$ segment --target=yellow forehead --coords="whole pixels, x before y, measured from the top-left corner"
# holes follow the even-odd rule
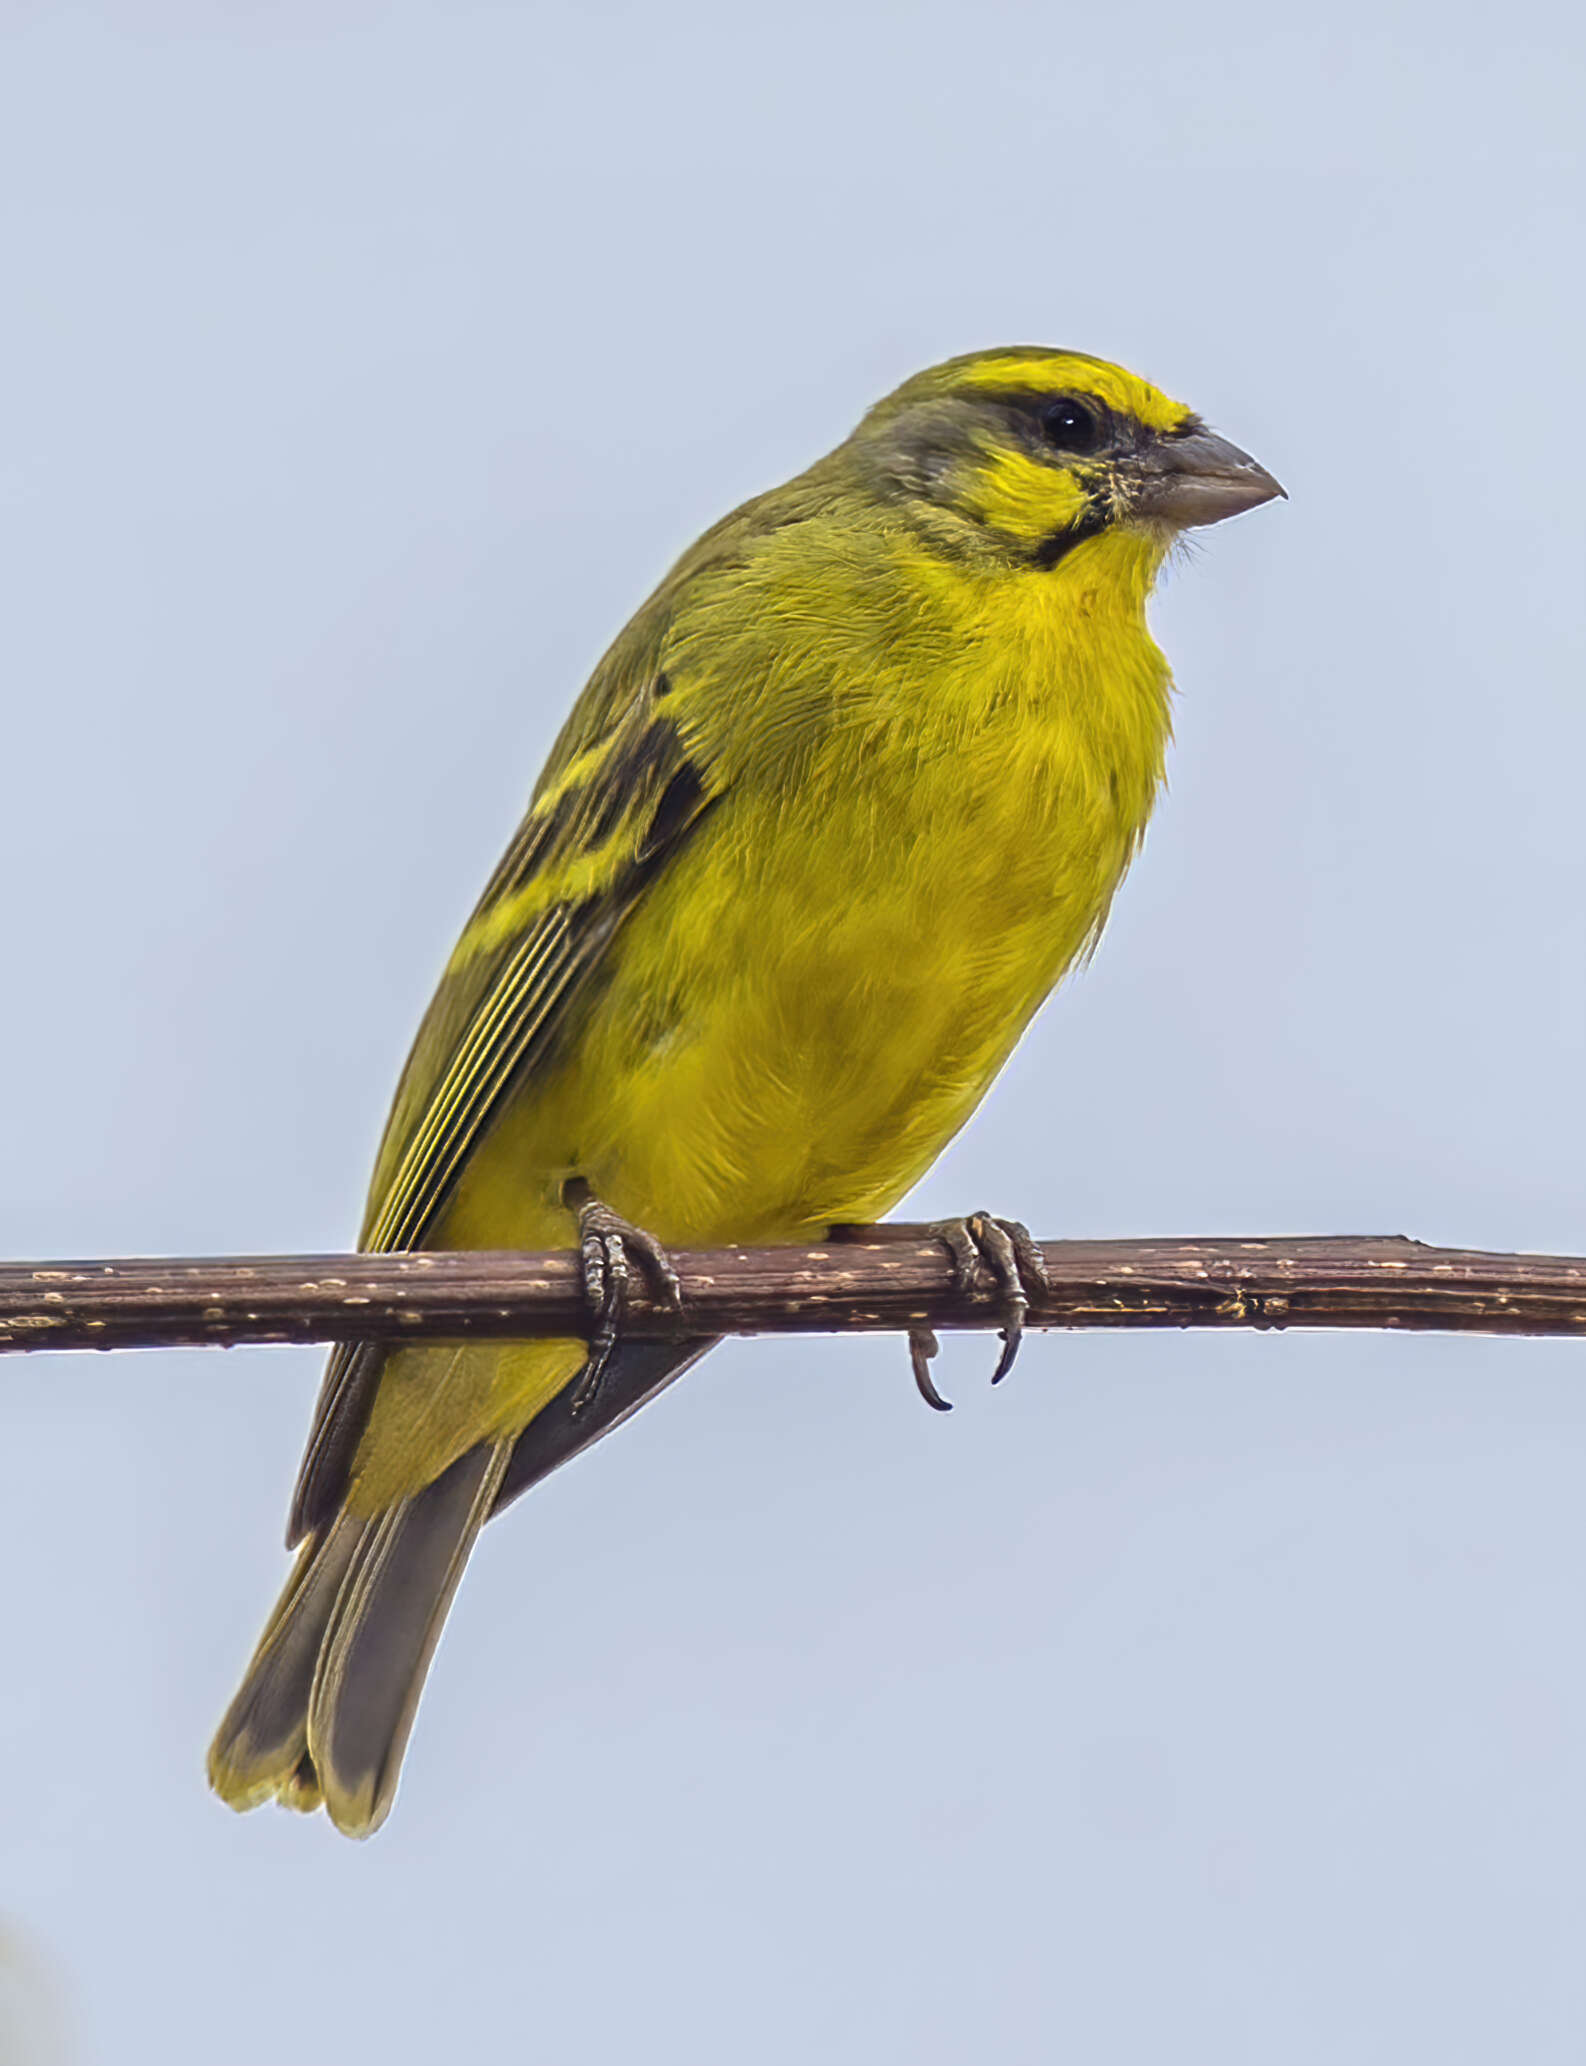
[[[1128,414],[1152,431],[1167,432],[1177,429],[1192,414],[1188,408],[1122,367],[1081,353],[989,354],[954,367],[950,386],[957,391],[1018,390],[1061,392],[1088,395],[1120,414]]]

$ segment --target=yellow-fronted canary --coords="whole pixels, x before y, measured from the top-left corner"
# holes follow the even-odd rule
[[[622,1341],[610,1323],[627,1267],[668,1277],[663,1244],[801,1242],[892,1209],[971,1114],[1046,994],[1096,939],[1160,788],[1170,728],[1168,668],[1146,625],[1146,599],[1175,536],[1280,495],[1274,478],[1179,403],[1113,363],[1043,347],[964,355],[905,382],[826,458],[721,520],[689,549],[616,639],[571,712],[515,835],[462,934],[407,1060],[378,1157],[361,1242],[369,1250],[583,1246],[604,1307],[595,1341],[340,1347],[332,1354],[290,1515],[294,1570],[209,1753],[212,1785],[239,1809],[274,1797],[364,1835],[383,1821],[440,1623],[480,1526],[508,1500],[678,1377],[711,1343]]]

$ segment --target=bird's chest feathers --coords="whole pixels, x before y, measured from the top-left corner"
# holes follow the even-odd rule
[[[737,677],[737,721],[711,733],[684,680],[677,699],[703,754],[719,746],[720,802],[632,920],[580,1054],[590,1087],[568,1098],[594,1115],[581,1129],[576,1154],[623,1209],[675,1238],[776,1230],[886,1210],[965,1120],[1045,994],[1094,939],[1144,826],[1160,778],[1168,730],[1166,669],[1142,618],[1083,588],[1034,590],[1028,597],[971,588],[934,599],[916,582],[910,610],[891,617],[809,612],[765,614],[766,642]],[[662,1117],[691,1112],[686,1152]],[[821,624],[833,624],[832,650],[820,647]]]
[[[812,747],[800,804],[825,859],[845,851],[856,924],[865,924],[866,890],[897,919],[906,904],[927,936],[955,928],[987,941],[1000,932],[1029,929],[1034,951],[1066,963],[1097,927],[1144,830],[1160,782],[1169,730],[1167,669],[1137,609],[1103,583],[1035,575],[1005,577],[989,595],[968,591],[948,626],[938,626],[930,668],[911,668],[908,641],[902,642],[898,662],[860,693],[835,699],[831,727]]]

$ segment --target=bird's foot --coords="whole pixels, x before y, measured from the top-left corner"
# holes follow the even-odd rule
[[[572,1418],[580,1418],[594,1402],[622,1330],[635,1264],[649,1277],[666,1304],[681,1309],[681,1284],[667,1251],[653,1235],[623,1219],[595,1197],[582,1179],[575,1179],[564,1190],[564,1202],[576,1209],[585,1293],[594,1321],[587,1360],[576,1382],[569,1402]]]
[[[967,1216],[922,1224],[885,1222],[870,1226],[841,1223],[828,1228],[829,1240],[861,1242],[937,1239],[947,1247],[953,1263],[953,1289],[960,1294],[974,1292],[979,1268],[985,1266],[1001,1296],[1003,1348],[991,1380],[999,1384],[1012,1367],[1020,1346],[1031,1291],[1050,1288],[1043,1254],[1023,1223],[979,1212]],[[936,1389],[929,1367],[940,1347],[934,1330],[922,1321],[908,1328],[911,1369],[922,1399],[937,1411],[951,1411],[951,1403]]]
[[[952,1259],[954,1290],[962,1294],[974,1290],[978,1267],[984,1266],[994,1280],[1000,1299],[1003,1325],[1000,1330],[1003,1347],[992,1376],[993,1385],[1000,1383],[1013,1367],[1022,1339],[1031,1291],[1050,1288],[1042,1251],[1021,1222],[981,1212],[931,1223],[926,1230],[944,1243]],[[920,1355],[911,1334],[916,1381],[923,1391]]]

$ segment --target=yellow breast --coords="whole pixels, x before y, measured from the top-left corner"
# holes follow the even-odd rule
[[[874,568],[836,569],[799,608],[788,570],[771,570],[767,595],[709,599],[708,637],[683,628],[667,661],[675,711],[704,755],[730,767],[725,794],[617,935],[551,1066],[537,1070],[471,1157],[431,1243],[476,1248],[567,1246],[574,1234],[560,1187],[578,1173],[616,1210],[673,1245],[793,1240],[889,1211],[969,1117],[1044,996],[1094,940],[1141,836],[1160,780],[1169,729],[1167,667],[1145,629],[1144,604],[1157,556],[1145,542],[1112,532],[1078,548],[1050,574],[950,570],[899,545],[885,591],[900,607],[841,592],[841,580],[874,581]],[[529,1341],[449,1352],[405,1350],[389,1359],[355,1473],[353,1505],[375,1512],[479,1439],[523,1427],[579,1368],[581,1343]]]
[[[617,1209],[673,1243],[794,1239],[833,1220],[870,1218],[893,1206],[969,1116],[1044,996],[1094,938],[1147,822],[1169,732],[1167,668],[1144,626],[1144,603],[1157,554],[1149,542],[1113,533],[1081,547],[1051,574],[949,569],[927,555],[893,572],[915,615],[898,636],[861,656],[835,649],[812,617],[800,666],[790,670],[784,581],[773,671],[749,634],[738,651],[739,681],[770,678],[782,710],[733,730],[775,745],[737,770],[725,798],[618,937],[609,973],[564,1055],[478,1151],[446,1226],[446,1240],[487,1245],[542,1239],[563,1177],[581,1173]],[[676,708],[709,739],[711,699],[688,694],[692,650],[683,638]],[[878,621],[842,597],[825,622]]]

